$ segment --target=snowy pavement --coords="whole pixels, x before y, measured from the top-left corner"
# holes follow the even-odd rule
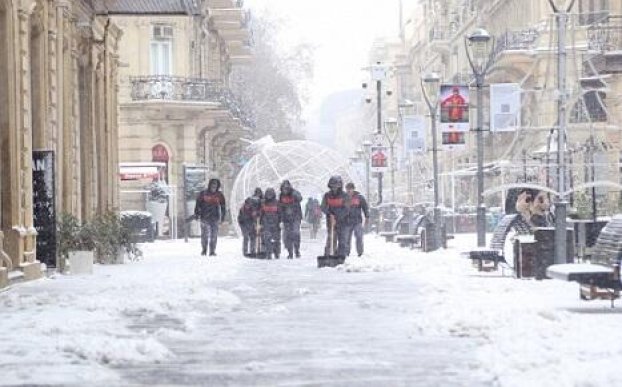
[[[96,266],[94,276],[56,276],[14,286],[0,293],[0,385],[201,385],[264,386],[289,385],[348,386],[376,385],[387,386],[605,386],[622,385],[622,374],[616,370],[622,359],[622,330],[620,326],[621,309],[611,309],[607,301],[580,302],[577,284],[554,281],[517,280],[499,273],[479,273],[457,252],[469,249],[475,242],[475,235],[460,235],[449,243],[456,247],[427,254],[385,243],[381,238],[367,237],[365,258],[350,258],[339,268],[316,269],[315,257],[323,250],[321,244],[305,243],[302,260],[263,261],[240,258],[238,239],[220,239],[217,258],[199,257],[198,241],[161,241],[144,246],[144,260],[115,266]]]

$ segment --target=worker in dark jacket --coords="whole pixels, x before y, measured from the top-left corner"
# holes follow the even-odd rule
[[[217,242],[219,223],[224,222],[226,213],[225,200],[224,196],[220,190],[221,184],[218,179],[213,178],[209,180],[207,189],[201,191],[197,197],[194,213],[196,219],[200,220],[201,224],[201,244],[202,248],[201,255],[206,255],[209,242],[209,256],[216,256],[215,250]]]
[[[369,217],[368,205],[364,196],[355,190],[355,185],[350,181],[346,186],[346,192],[349,198],[348,234],[347,241],[346,255],[350,256],[352,237],[354,233],[356,240],[356,245],[357,253],[359,257],[363,254],[363,243],[364,227],[362,214],[364,214],[366,224]]]
[[[239,211],[237,220],[241,230],[243,238],[243,252],[244,256],[248,256],[251,253],[257,253],[257,240],[260,215],[262,192],[260,188],[257,188],[252,196],[247,198]]]
[[[283,240],[285,248],[288,252],[288,259],[292,259],[295,251],[296,258],[300,258],[300,229],[302,218],[302,210],[301,206],[302,198],[301,194],[291,186],[290,180],[284,180],[280,187],[279,204],[281,208],[283,227]]]
[[[261,206],[261,223],[262,239],[266,254],[266,258],[270,259],[273,255],[275,259],[279,259],[280,255],[281,243],[280,236],[281,230],[280,226],[281,220],[281,208],[277,199],[275,191],[273,188],[267,188],[265,192],[264,199]]]
[[[305,218],[310,226],[310,239],[317,239],[317,235],[320,225],[323,214],[318,200],[310,196],[305,206]]]
[[[329,192],[325,193],[321,204],[322,212],[326,215],[327,221],[327,238],[325,251],[325,255],[334,255],[345,256],[347,247],[347,230],[349,210],[349,199],[347,195],[343,190],[343,182],[341,176],[332,176],[329,180],[328,186]]]

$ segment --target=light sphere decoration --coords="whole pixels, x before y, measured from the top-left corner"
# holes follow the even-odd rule
[[[244,166],[238,174],[233,185],[229,202],[234,226],[237,234],[241,235],[237,221],[237,214],[245,199],[253,194],[255,188],[260,187],[264,193],[267,188],[274,188],[278,197],[280,186],[283,180],[289,180],[294,188],[302,194],[303,198],[302,206],[304,211],[304,206],[307,200],[311,196],[321,201],[323,195],[328,189],[327,184],[330,177],[334,175],[341,175],[344,186],[349,182],[353,182],[358,190],[362,189],[356,176],[351,169],[348,159],[332,149],[315,142],[298,140],[276,143],[270,138],[263,138],[253,143],[250,147],[254,148],[255,154]]]

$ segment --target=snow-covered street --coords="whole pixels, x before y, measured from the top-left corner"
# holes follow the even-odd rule
[[[349,258],[342,267],[317,269],[315,259],[323,245],[305,242],[302,260],[261,261],[239,258],[239,239],[220,239],[217,258],[200,257],[198,241],[161,241],[143,246],[146,254],[142,261],[113,266],[96,266],[94,276],[57,276],[14,286],[0,293],[0,328],[4,334],[0,354],[0,384],[87,385],[311,385],[532,386],[620,386],[622,378],[616,367],[622,360],[622,331],[619,327],[620,309],[611,309],[607,301],[580,302],[577,284],[554,281],[517,280],[500,272],[480,274],[458,252],[475,244],[475,235],[459,235],[450,249],[428,254],[385,243],[383,239],[368,236],[365,258]]]

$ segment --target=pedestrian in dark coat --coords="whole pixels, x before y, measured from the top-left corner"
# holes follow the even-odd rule
[[[329,180],[328,186],[330,190],[324,194],[321,205],[321,209],[327,218],[327,238],[325,250],[325,255],[334,255],[345,256],[347,247],[347,230],[349,210],[348,196],[343,190],[343,182],[340,176],[332,176]],[[334,224],[334,232],[332,236],[330,235]],[[331,249],[331,239],[333,244]]]
[[[320,206],[320,202],[315,198],[309,197],[307,202],[305,206],[305,220],[309,223],[310,227],[310,239],[316,239],[320,224],[323,214]]]
[[[216,256],[215,248],[216,250],[219,224],[224,222],[226,213],[225,200],[224,196],[220,190],[221,184],[218,179],[213,178],[209,180],[207,189],[201,191],[197,197],[194,213],[195,217],[201,222],[201,244],[202,248],[201,255],[206,255],[209,243],[209,256]]]
[[[243,253],[245,257],[252,253],[257,253],[257,240],[259,223],[261,206],[261,199],[263,195],[261,189],[257,188],[252,196],[247,198],[239,211],[237,220],[241,230],[243,238]]]
[[[265,192],[264,199],[261,206],[261,223],[262,239],[266,254],[266,256],[269,260],[273,255],[276,260],[280,257],[281,241],[280,235],[281,231],[280,225],[282,216],[281,212],[281,208],[277,199],[275,191],[273,188],[267,188]]]
[[[283,240],[285,248],[288,252],[288,259],[292,259],[295,252],[296,257],[300,259],[300,229],[302,218],[302,211],[301,207],[302,197],[300,193],[293,188],[288,180],[284,180],[280,187],[279,204],[281,208],[283,227]]]
[[[364,214],[366,223],[369,218],[369,214],[368,205],[364,196],[355,190],[355,185],[351,182],[346,185],[346,192],[349,198],[348,234],[347,241],[346,255],[350,256],[352,237],[354,233],[356,240],[356,245],[357,253],[359,257],[363,254],[363,243],[364,227],[362,214]]]

